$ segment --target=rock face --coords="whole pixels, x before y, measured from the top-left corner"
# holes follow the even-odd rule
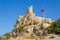
[[[43,28],[44,29],[46,29],[49,25],[50,27],[50,25],[52,22],[52,20],[48,18],[46,18],[35,16],[34,11],[33,13],[33,8],[34,7],[30,6],[27,11],[26,13],[27,14],[23,16],[19,16],[18,19],[15,24],[14,27],[13,31],[11,33],[11,38],[8,39],[10,40],[36,40],[38,38],[39,40],[39,35],[42,36],[39,34],[39,30]],[[15,39],[12,37],[17,37]],[[41,32],[40,30],[41,34],[43,33]],[[20,38],[21,39],[19,39],[19,38]]]
[[[26,15],[22,16],[19,16],[17,21],[15,25],[16,28],[17,26],[17,28],[22,25],[25,25],[34,24],[34,22],[37,24],[46,23],[44,24],[50,25],[51,22],[52,24],[52,20],[48,18],[44,18],[36,16],[35,15],[33,12],[33,10],[32,6],[30,6],[27,11]]]

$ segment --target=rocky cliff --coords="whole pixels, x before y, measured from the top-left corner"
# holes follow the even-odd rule
[[[50,25],[52,22],[53,21],[49,18],[39,17],[35,15],[33,11],[33,7],[31,6],[30,6],[27,11],[25,15],[23,16],[19,16],[15,24],[14,25],[14,29],[13,29],[11,33],[10,31],[10,38],[7,40],[39,40],[39,36],[40,38],[42,34],[41,30],[45,29],[44,30],[49,26],[50,26]],[[41,32],[41,33],[40,34],[40,32]]]

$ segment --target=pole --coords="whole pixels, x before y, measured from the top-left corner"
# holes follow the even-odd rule
[[[45,17],[45,9],[43,7],[41,11],[43,15],[43,17]]]
[[[43,16],[45,19],[45,12],[43,12]]]

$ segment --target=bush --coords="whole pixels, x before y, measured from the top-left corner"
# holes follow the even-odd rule
[[[2,40],[2,37],[0,37],[0,40]]]
[[[22,29],[23,31],[24,26],[21,26],[17,29],[21,31]]]
[[[6,33],[4,36],[8,39],[11,37],[10,34],[11,33]]]
[[[57,20],[51,24],[51,26],[46,29],[50,32],[59,33],[60,33],[60,19]]]
[[[18,31],[17,30],[17,28],[15,28],[11,31],[14,32]]]

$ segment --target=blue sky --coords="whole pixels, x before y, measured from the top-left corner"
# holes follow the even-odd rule
[[[41,9],[44,8],[45,8],[45,15],[47,18],[51,18],[53,20],[58,20],[56,19],[60,18],[60,0],[0,0],[0,35],[2,35],[6,33],[6,32],[10,32],[14,27],[14,23],[15,23],[19,15],[23,15],[27,13],[26,12],[29,6],[32,5],[34,10],[34,13],[38,16],[43,16],[42,12],[41,14]]]

